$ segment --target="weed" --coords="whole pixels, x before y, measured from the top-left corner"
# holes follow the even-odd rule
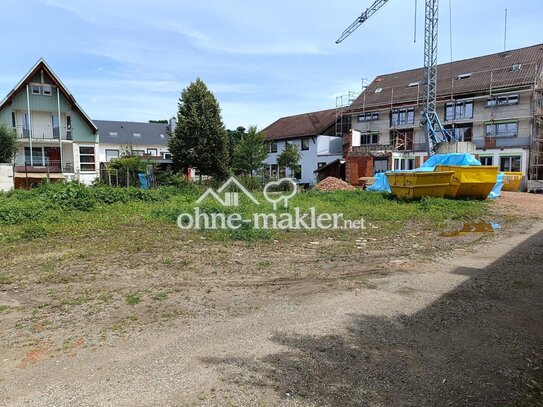
[[[134,292],[136,293],[130,293],[125,296],[126,302],[127,304],[132,306],[137,304],[140,303],[141,299],[139,292]]]
[[[167,293],[163,292],[158,292],[154,294],[153,294],[151,298],[154,300],[158,301],[162,301],[166,299],[167,299]]]

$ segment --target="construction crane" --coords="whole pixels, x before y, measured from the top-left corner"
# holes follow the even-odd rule
[[[451,135],[445,130],[439,119],[436,109],[437,87],[437,54],[438,20],[438,6],[439,0],[425,0],[425,30],[424,53],[423,103],[423,109],[421,117],[421,123],[425,131],[428,155],[433,153],[436,145],[441,142],[455,141]],[[388,0],[376,0],[373,4],[362,13],[342,34],[335,43],[338,44],[350,35],[369,18],[388,2]]]

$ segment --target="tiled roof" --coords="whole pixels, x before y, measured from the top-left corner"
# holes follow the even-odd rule
[[[441,64],[437,67],[437,96],[443,98],[450,97],[451,94],[458,95],[467,95],[483,91],[487,92],[491,88],[495,90],[533,84],[537,76],[541,74],[543,66],[543,43],[533,46],[467,59]],[[410,70],[378,76],[358,98],[351,104],[351,110],[362,110],[364,103],[366,107],[412,102],[418,100],[422,101],[424,68]]]
[[[94,120],[94,122],[98,128],[99,137],[100,143],[111,144],[142,145],[168,145],[168,136],[169,128],[168,124],[153,123]],[[139,134],[139,136],[135,138],[134,133]]]
[[[334,124],[336,120],[336,109],[329,109],[320,111],[307,113],[285,117],[279,119],[263,130],[266,140],[274,140],[289,139],[301,137],[314,136],[322,134]]]

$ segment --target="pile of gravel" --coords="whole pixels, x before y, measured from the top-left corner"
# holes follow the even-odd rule
[[[348,183],[340,179],[333,177],[328,177],[316,184],[315,189],[323,192],[327,191],[348,190],[354,190],[354,187]]]

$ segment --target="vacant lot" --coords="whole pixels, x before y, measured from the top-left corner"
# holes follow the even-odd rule
[[[0,258],[0,335],[2,368],[0,382],[6,405],[136,405],[272,405],[436,404],[444,398],[454,404],[532,403],[540,378],[531,371],[541,362],[542,239],[536,218],[543,210],[541,197],[509,195],[495,203],[437,200],[404,203],[381,195],[361,192],[307,193],[299,195],[291,205],[331,212],[344,212],[349,219],[366,218],[367,229],[356,231],[265,232],[248,228],[235,232],[182,232],[173,224],[178,213],[190,209],[201,191],[127,192],[92,191],[92,196],[76,187],[71,190],[44,190],[0,199]],[[503,227],[497,232],[446,237],[441,232],[459,230],[465,222],[497,222]],[[240,210],[248,214],[255,209],[244,202]],[[212,202],[206,210],[220,210]]]

